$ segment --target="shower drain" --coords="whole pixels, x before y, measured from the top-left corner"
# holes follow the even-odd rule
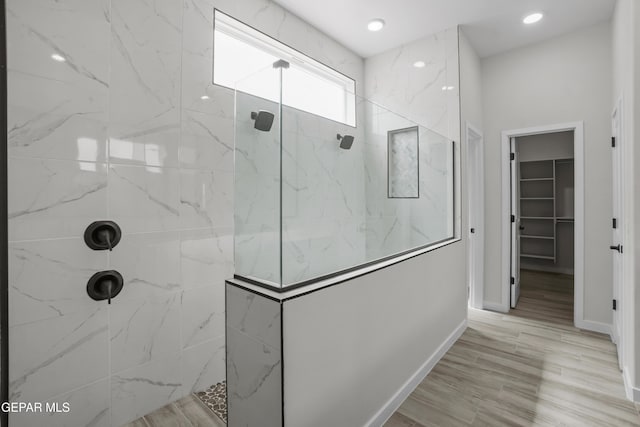
[[[197,392],[196,396],[222,420],[226,423],[227,421],[227,411],[226,388],[226,381],[223,381],[211,386],[203,392]]]

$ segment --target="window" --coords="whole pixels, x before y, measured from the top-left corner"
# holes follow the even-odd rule
[[[214,64],[213,83],[234,89],[239,81],[244,81],[241,87],[243,91],[277,102],[280,94],[279,82],[272,78],[273,74],[260,71],[269,69],[278,59],[283,59],[292,65],[283,71],[282,104],[355,127],[355,81],[350,78],[215,9],[214,50]]]

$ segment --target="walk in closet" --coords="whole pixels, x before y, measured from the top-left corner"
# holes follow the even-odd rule
[[[570,131],[556,134],[541,135],[519,138],[518,145],[520,179],[520,255],[522,268],[573,274],[574,250],[574,181],[573,136]]]

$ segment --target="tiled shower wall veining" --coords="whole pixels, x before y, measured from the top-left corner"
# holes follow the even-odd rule
[[[386,192],[378,190],[387,186],[386,176],[370,172],[383,169],[387,167],[387,130],[414,125],[404,123],[395,115],[374,107],[367,115],[365,167],[367,171],[366,201],[367,207],[367,250],[371,258],[383,254],[390,247],[416,247],[426,241],[433,242],[451,237],[461,219],[459,182],[457,186],[454,213],[447,211],[451,205],[451,192],[437,191],[453,184],[451,175],[445,177],[440,169],[445,163],[445,146],[437,135],[423,129],[420,133],[420,199],[388,199]],[[370,100],[453,141],[460,142],[459,92],[458,33],[455,27],[365,59],[365,97]],[[410,64],[417,60],[425,61],[425,68],[416,68]],[[456,144],[455,158],[460,158],[460,144]],[[410,221],[397,221],[409,212]]]
[[[66,425],[119,426],[175,399],[224,379],[224,280],[233,274],[233,91],[211,85],[214,6],[362,82],[362,59],[268,0],[7,0],[8,37],[10,306],[10,391],[12,401],[69,401],[71,413],[11,415],[10,426]],[[114,220],[122,227],[123,239],[112,252],[92,251],[81,238],[87,225],[100,218]],[[124,289],[110,304],[89,299],[85,283],[96,271],[116,269],[125,277]],[[62,55],[66,62],[54,61],[52,54]]]

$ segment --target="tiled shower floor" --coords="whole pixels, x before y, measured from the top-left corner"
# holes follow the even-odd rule
[[[195,394],[199,399],[221,419],[226,423],[227,419],[226,387],[226,381],[213,385],[203,392],[199,392]]]

